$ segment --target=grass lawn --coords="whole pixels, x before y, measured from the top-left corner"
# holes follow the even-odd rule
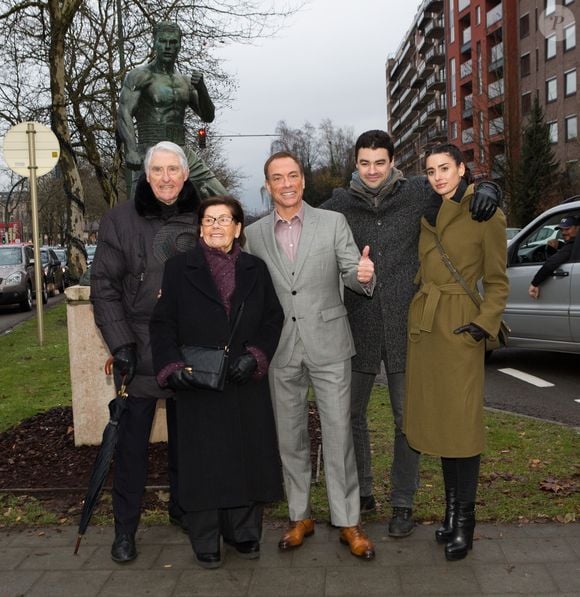
[[[478,519],[483,521],[522,522],[545,519],[569,522],[580,518],[579,486],[580,464],[577,433],[571,428],[509,414],[486,412],[487,448],[483,456],[478,497]],[[66,304],[61,304],[45,311],[45,345],[39,348],[36,337],[36,321],[32,319],[19,326],[9,334],[0,337],[0,353],[6,356],[0,363],[0,432],[39,412],[54,407],[71,403],[66,324]],[[378,511],[368,516],[368,520],[388,518],[390,514],[389,497],[389,471],[393,446],[393,427],[387,388],[376,385],[370,404],[369,412],[375,481],[374,493],[379,503]],[[427,522],[439,520],[443,509],[443,490],[439,458],[423,457],[421,461],[421,484],[416,498],[415,513],[418,521]],[[4,522],[37,522],[42,518],[38,503],[32,498],[0,495],[0,510],[4,511]],[[321,520],[329,518],[323,474],[320,479],[312,488],[313,515]],[[287,508],[283,502],[268,508],[269,517],[287,519]],[[166,521],[166,515],[156,510],[144,513],[144,522],[155,523]],[[98,516],[94,522],[111,522],[110,516]],[[110,502],[110,496],[104,494],[103,502]]]

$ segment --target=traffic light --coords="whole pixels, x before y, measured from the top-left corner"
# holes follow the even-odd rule
[[[197,133],[197,137],[198,145],[200,149],[204,149],[206,148],[207,138],[207,132],[206,128],[200,128]]]

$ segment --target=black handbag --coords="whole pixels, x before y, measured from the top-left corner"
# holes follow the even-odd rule
[[[464,289],[475,305],[479,307],[483,299],[479,293],[472,290],[463,277],[456,268],[445,251],[437,235],[435,235],[435,241],[444,263],[455,279]],[[511,330],[503,318],[500,323],[500,327],[495,339],[485,338],[485,348],[486,352],[507,346],[509,337]]]
[[[243,302],[238,311],[234,325],[226,346],[222,347],[196,346],[187,346],[185,345],[180,348],[183,360],[187,364],[185,368],[196,387],[217,391],[223,391],[228,370],[229,353],[231,342],[239,322],[244,306]]]

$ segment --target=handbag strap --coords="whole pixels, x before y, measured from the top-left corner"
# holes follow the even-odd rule
[[[243,301],[240,306],[238,310],[234,324],[229,338],[226,347],[225,346],[226,351],[228,350],[234,335],[239,323],[245,304],[245,301]]]
[[[435,233],[435,242],[444,263],[452,274],[455,280],[461,285],[478,308],[481,304],[482,300],[480,295],[475,293],[469,286],[463,277],[459,272],[445,251],[438,236]]]

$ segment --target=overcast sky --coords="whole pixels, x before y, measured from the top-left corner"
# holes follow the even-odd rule
[[[317,127],[323,119],[330,118],[339,127],[352,126],[356,136],[366,130],[376,128],[387,129],[385,66],[388,56],[395,53],[412,22],[420,0],[394,0],[312,0],[275,38],[262,40],[253,46],[232,45],[224,48],[220,54],[227,60],[226,69],[238,78],[239,88],[232,106],[219,112],[212,127],[213,132],[221,134],[273,134],[278,121],[285,120],[292,128],[300,128],[306,120]],[[260,207],[260,188],[263,182],[262,166],[269,154],[271,138],[250,138],[225,138],[223,143],[231,166],[241,171],[246,177],[241,197],[247,210],[256,212]]]

